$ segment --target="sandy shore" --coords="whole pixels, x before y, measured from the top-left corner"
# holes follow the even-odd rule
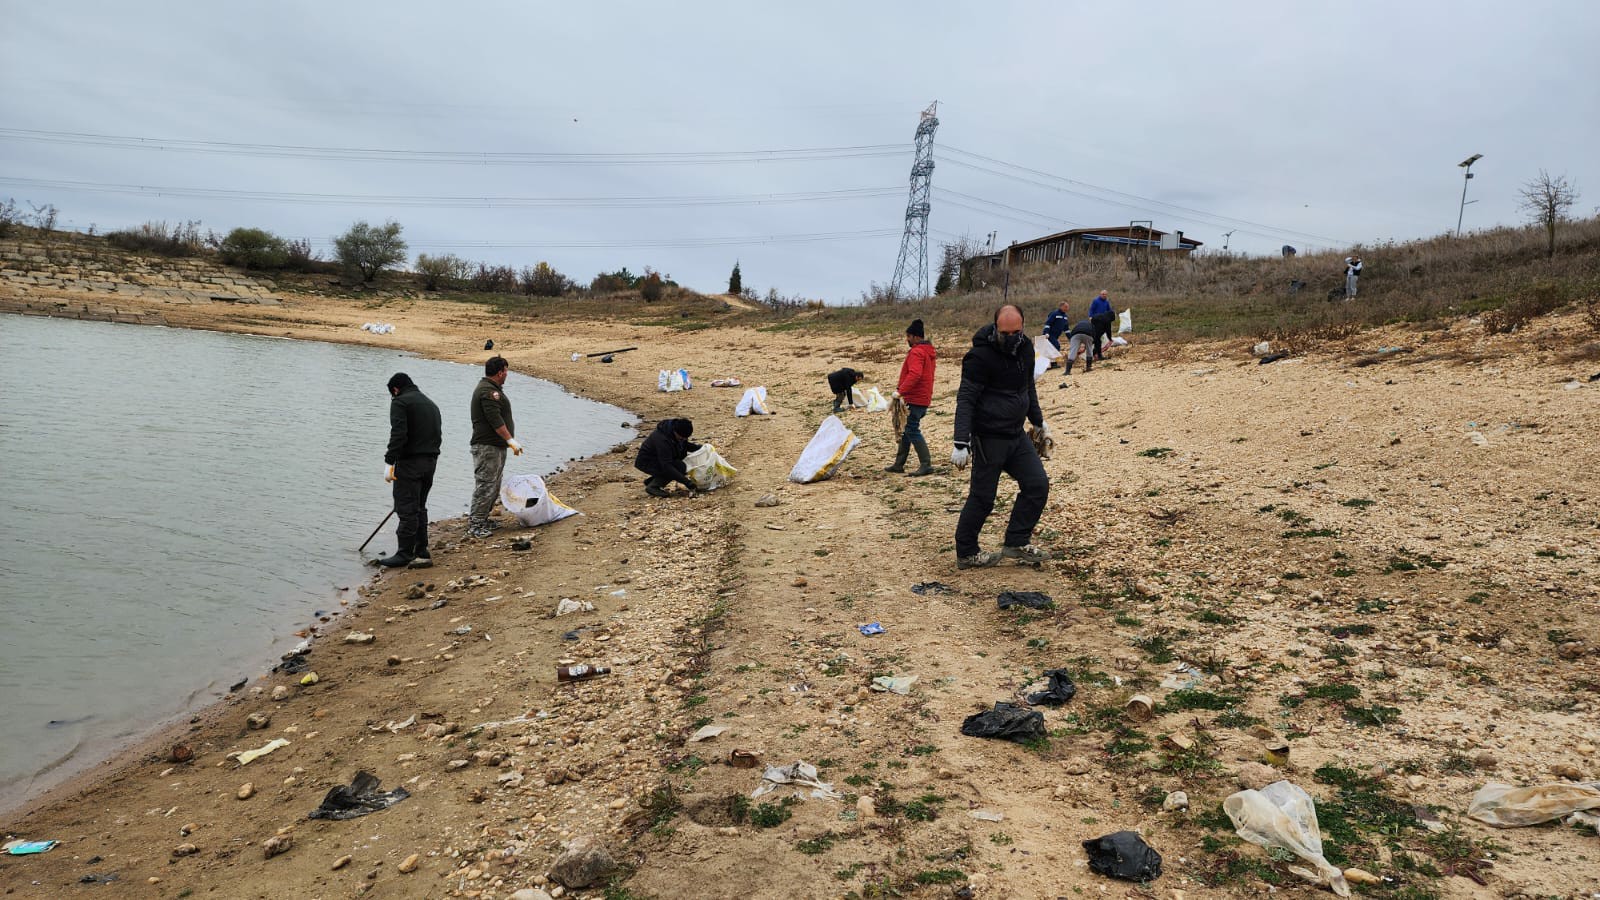
[[[311,657],[318,684],[272,676],[3,824],[8,834],[63,843],[41,857],[0,857],[0,886],[16,896],[63,896],[87,875],[114,875],[122,891],[177,897],[506,896],[544,881],[564,839],[592,834],[631,872],[627,897],[797,897],[904,894],[1033,897],[1127,888],[1086,870],[1081,840],[1134,827],[1166,857],[1154,896],[1230,896],[1263,888],[1313,890],[1217,825],[1215,809],[1280,737],[1292,747],[1282,774],[1316,796],[1346,862],[1438,896],[1569,895],[1597,881],[1572,860],[1595,857],[1595,835],[1557,826],[1494,832],[1459,815],[1485,779],[1530,783],[1599,777],[1596,520],[1600,383],[1566,388],[1600,364],[1562,359],[1583,324],[1553,319],[1522,356],[1495,355],[1477,326],[1370,334],[1306,358],[1260,367],[1237,345],[1145,346],[1071,380],[1047,374],[1040,399],[1059,437],[1040,542],[1059,554],[1043,567],[956,572],[950,538],[965,486],[961,477],[900,478],[880,472],[892,452],[887,415],[848,414],[864,442],[833,481],[801,487],[784,478],[827,410],[826,371],[854,362],[888,391],[903,349],[831,332],[647,327],[618,322],[507,322],[478,307],[415,300],[380,305],[290,296],[281,308],[193,305],[161,309],[171,324],[383,346],[473,363],[490,337],[515,368],[655,419],[683,414],[741,470],[730,488],[690,500],[645,498],[628,448],[573,466],[552,487],[585,516],[480,542],[446,522],[434,570],[375,577],[360,608],[327,626]],[[1052,737],[1033,748],[960,736],[960,720],[1060,666],[1079,680],[1073,703],[1044,713]],[[735,747],[778,765],[805,759],[846,798],[771,803],[752,819],[737,800],[759,784],[759,772],[723,764]],[[306,820],[326,792],[362,768],[413,794],[397,806],[348,822]],[[928,430],[937,461],[946,456],[963,335],[933,335],[942,364]],[[1462,843],[1447,845],[1413,819],[1385,838],[1367,827],[1365,796],[1435,808]],[[708,387],[722,375],[769,387],[778,416],[735,420],[736,391]],[[1049,612],[998,611],[1000,590],[1042,590],[1056,599]],[[612,665],[614,675],[564,687],[553,676],[563,659]],[[1136,691],[1167,701],[1151,723],[1124,723],[1119,708]],[[696,376],[693,392],[658,394],[655,371],[683,365]],[[1194,694],[1160,687],[1181,660],[1200,668]],[[917,675],[908,696],[868,691],[875,675]],[[613,365],[569,361],[570,354],[637,344]],[[229,755],[280,737],[290,744],[241,768]],[[595,611],[550,618],[562,597],[593,601]],[[262,845],[286,828],[293,847],[268,859]],[[357,326],[375,319],[396,323],[393,335],[371,336]],[[685,740],[705,723],[729,726],[709,742]],[[1189,812],[1161,808],[1174,790],[1188,793]],[[195,752],[186,764],[167,758],[179,740]],[[342,643],[352,629],[377,635],[371,644]],[[865,638],[855,626],[876,620],[887,633]],[[909,590],[935,580],[949,592]]]

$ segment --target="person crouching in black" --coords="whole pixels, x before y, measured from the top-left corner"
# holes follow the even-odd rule
[[[661,421],[656,428],[643,442],[635,461],[635,467],[646,474],[645,491],[652,497],[669,497],[666,487],[674,482],[682,483],[691,495],[696,492],[695,486],[688,478],[684,459],[689,453],[699,449],[701,445],[688,441],[693,432],[692,420],[675,418]]]

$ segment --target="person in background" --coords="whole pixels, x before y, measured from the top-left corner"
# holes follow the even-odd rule
[[[1353,299],[1357,295],[1358,281],[1362,271],[1363,263],[1361,256],[1355,255],[1345,258],[1345,300]]]
[[[693,433],[693,422],[688,419],[673,418],[661,421],[653,432],[642,442],[635,461],[635,468],[646,474],[645,491],[652,497],[669,497],[666,487],[674,482],[682,483],[691,495],[696,494],[696,486],[688,479],[685,458],[689,453],[699,449],[701,445],[688,441]]]
[[[1098,339],[1098,327],[1090,320],[1085,319],[1076,324],[1069,334],[1069,342],[1064,369],[1065,374],[1070,375],[1075,361],[1081,353],[1084,360],[1084,372],[1092,371],[1092,364],[1094,357],[1095,344]]]
[[[1043,329],[1043,334],[1056,350],[1061,350],[1060,337],[1068,330],[1070,323],[1070,303],[1063,298],[1057,309],[1053,310],[1046,318]]]
[[[1023,332],[1022,310],[1010,304],[999,307],[993,322],[977,331],[963,360],[961,382],[957,395],[952,463],[958,470],[973,462],[968,496],[959,516],[955,537],[958,569],[993,566],[1007,558],[1030,564],[1043,562],[1048,555],[1031,544],[1032,535],[1048,499],[1049,482],[1033,441],[1024,433],[1024,422],[1031,422],[1048,441],[1051,431],[1043,419],[1033,379],[1034,346]],[[981,551],[979,541],[981,531],[994,506],[1001,472],[1011,475],[1019,487],[1000,552]]]
[[[913,476],[925,476],[934,472],[928,447],[920,428],[920,423],[931,403],[937,360],[936,348],[925,338],[924,320],[914,319],[904,332],[909,349],[901,370],[895,395],[907,405],[907,413],[895,461],[886,471],[903,474],[909,453],[914,447],[920,466],[909,474]]]
[[[507,360],[497,355],[485,362],[485,374],[474,390],[471,401],[470,418],[472,426],[470,448],[474,465],[474,487],[469,514],[469,536],[479,538],[489,537],[496,527],[489,516],[499,495],[507,450],[520,456],[524,449],[515,439],[511,403],[502,388],[510,372]]]
[[[427,501],[432,485],[442,441],[442,421],[438,406],[422,393],[406,373],[395,373],[387,383],[390,395],[390,436],[385,455],[385,480],[392,484],[394,508],[398,521],[396,536],[398,544],[395,554],[378,560],[380,565],[391,568],[401,567],[424,568],[433,565],[428,543],[428,520]]]
[[[1093,341],[1094,359],[1103,359],[1103,347],[1111,336],[1115,313],[1109,301],[1107,291],[1102,289],[1089,306],[1089,317],[1094,326]]]
[[[834,395],[833,412],[837,413],[843,408],[853,407],[853,386],[861,381],[865,377],[863,372],[847,367],[831,373],[827,376],[829,386]]]

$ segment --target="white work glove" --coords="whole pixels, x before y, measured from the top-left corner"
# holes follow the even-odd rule
[[[954,448],[951,455],[951,462],[954,467],[958,469],[964,469],[968,464],[970,457],[969,450],[967,444],[954,444]]]
[[[385,476],[384,478],[385,482],[392,483],[396,481],[395,469],[395,465],[388,465],[386,468]]]
[[[1042,423],[1040,429],[1040,433],[1043,439],[1047,441],[1052,440],[1052,432],[1048,423]]]
[[[901,398],[901,393],[897,390],[892,393],[892,399],[897,399]]]
[[[521,444],[513,438],[507,440],[507,445],[514,455],[520,456],[523,452],[523,448]]]

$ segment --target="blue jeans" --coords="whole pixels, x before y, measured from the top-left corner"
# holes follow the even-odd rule
[[[929,407],[907,404],[908,412],[900,441],[901,447],[908,447],[923,437],[920,428],[920,423]]]

